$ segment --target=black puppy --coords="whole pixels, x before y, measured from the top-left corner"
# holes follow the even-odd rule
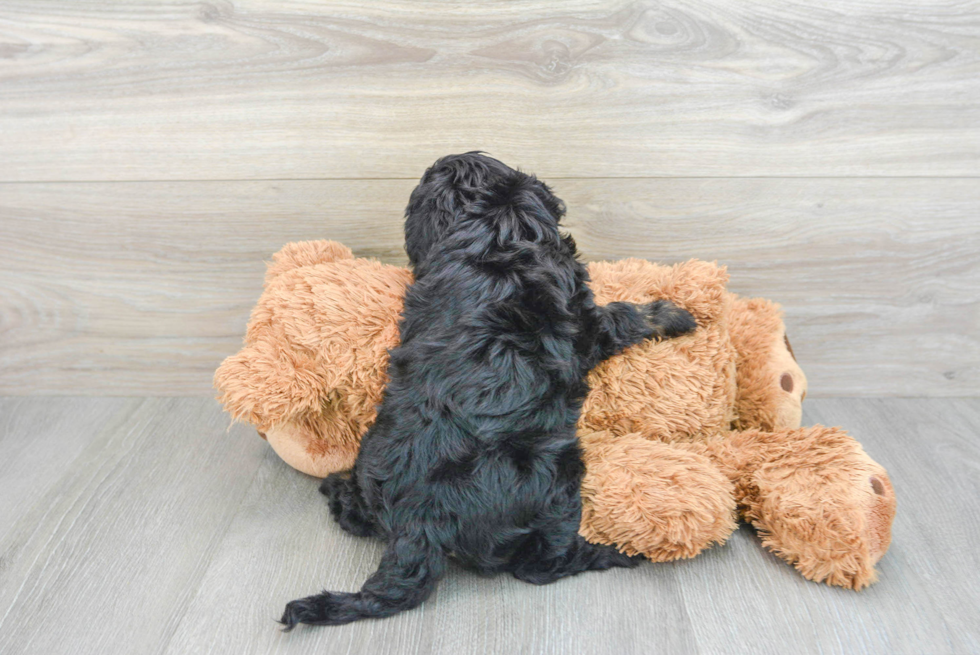
[[[330,475],[321,487],[340,526],[355,535],[383,537],[388,542],[379,568],[357,593],[326,592],[288,603],[281,620],[288,630],[298,623],[329,625],[391,615],[417,606],[432,592],[450,557],[482,573],[508,571],[519,579],[541,585],[582,571],[634,565],[634,561],[611,547],[589,544],[578,533],[581,515],[580,485],[584,470],[575,429],[587,388],[586,373],[599,362],[644,339],[672,337],[696,328],[692,315],[664,300],[640,306],[624,303],[596,306],[572,239],[558,232],[564,206],[543,183],[476,152],[443,158],[428,170],[413,193],[406,214],[406,249],[414,266],[415,282],[408,288],[400,327],[401,345],[391,353],[390,378],[376,421],[365,435],[352,473]]]

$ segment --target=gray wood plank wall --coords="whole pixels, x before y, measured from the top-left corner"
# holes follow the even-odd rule
[[[210,393],[210,372],[239,345],[249,310],[260,292],[264,260],[289,239],[335,238],[364,255],[402,263],[400,214],[415,178],[441,154],[479,148],[546,178],[569,205],[568,226],[587,258],[645,257],[666,263],[696,256],[729,264],[735,291],[779,300],[813,395],[980,395],[980,11],[975,3],[811,2],[552,2],[423,4],[406,0],[370,3],[294,1],[126,4],[57,0],[11,1],[0,5],[0,394],[192,395]]]

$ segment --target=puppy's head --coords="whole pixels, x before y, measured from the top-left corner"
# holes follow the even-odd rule
[[[548,241],[557,242],[559,235],[558,228],[565,211],[564,203],[555,195],[547,185],[531,175],[514,170],[512,174],[490,185],[480,193],[468,210],[466,221],[477,224],[494,236],[497,246],[502,247],[510,243],[525,241],[539,243]]]
[[[478,151],[463,154],[451,155],[439,159],[425,172],[416,188],[412,192],[405,214],[405,247],[411,265],[415,267],[422,261],[432,246],[440,240],[473,202],[491,187],[519,173],[501,162]]]

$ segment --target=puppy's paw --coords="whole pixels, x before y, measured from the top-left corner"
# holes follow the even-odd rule
[[[643,312],[647,325],[651,331],[650,337],[658,339],[674,338],[692,332],[697,328],[697,324],[692,314],[668,300],[659,300],[643,305]]]
[[[613,547],[605,551],[600,559],[598,568],[605,569],[617,567],[628,568],[634,568],[646,559],[640,555],[629,556]]]
[[[320,493],[329,498],[335,497],[338,493],[338,490],[346,485],[352,474],[348,471],[343,471],[330,474],[323,479],[319,487]]]

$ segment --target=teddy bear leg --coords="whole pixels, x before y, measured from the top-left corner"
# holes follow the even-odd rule
[[[859,590],[876,580],[875,565],[888,549],[896,504],[895,493],[886,471],[863,451],[859,443],[840,429],[815,426],[810,428],[772,432],[749,431],[731,434],[728,439],[714,442],[715,454],[736,485],[736,495],[744,517],[756,527],[764,545],[778,556],[792,564],[808,579]]]
[[[614,436],[608,432],[580,433],[586,472],[582,487],[582,518],[580,534],[593,543],[614,545],[630,556],[640,554],[655,562],[693,557],[714,543],[723,543],[735,528],[735,504],[732,484],[708,458],[665,443],[648,440],[637,434]]]

